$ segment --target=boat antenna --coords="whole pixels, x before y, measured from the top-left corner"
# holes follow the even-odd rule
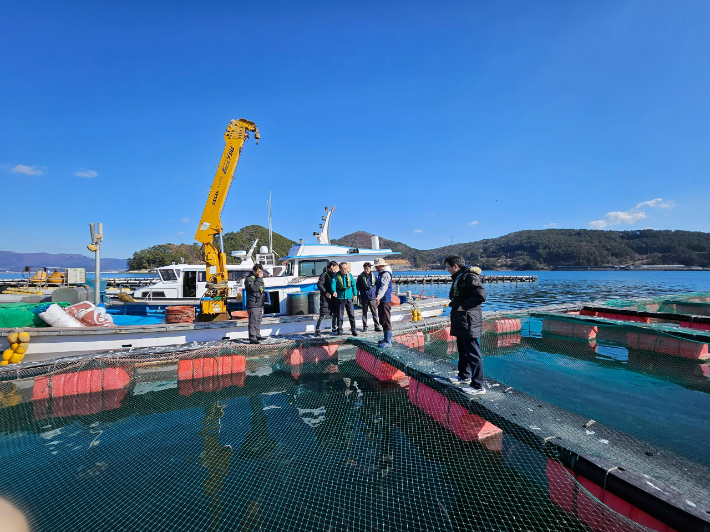
[[[269,193],[269,198],[267,203],[268,219],[269,241],[269,253],[273,253],[273,249],[272,226],[272,205],[271,190]]]
[[[323,223],[319,225],[321,232],[314,232],[314,236],[316,236],[319,244],[330,245],[329,227],[332,214],[336,206],[333,206],[329,211],[327,207],[325,207],[326,215],[322,217]]]
[[[257,237],[248,251],[246,255],[246,259],[245,260],[253,259],[252,255],[255,249],[258,242],[258,238]]]

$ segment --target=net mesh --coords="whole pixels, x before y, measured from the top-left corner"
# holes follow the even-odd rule
[[[603,305],[613,308],[654,312],[674,312],[677,310],[681,313],[697,314],[695,311],[710,307],[710,293],[704,292],[694,292],[685,294],[669,295],[654,298],[638,299],[611,299],[603,302]]]
[[[378,348],[375,337],[312,339],[274,339],[258,346],[231,342],[187,346],[180,349],[147,349],[59,362],[52,366],[23,366],[0,373],[0,495],[25,514],[34,530],[678,530],[686,523],[667,511],[662,522],[641,502],[630,503],[619,496],[621,484],[641,482],[670,506],[683,506],[699,524],[710,507],[707,490],[708,366],[702,359],[703,337],[686,338],[662,325],[613,322],[601,324],[592,317],[560,313],[557,307],[542,311],[487,314],[482,339],[487,395],[473,400],[446,380],[456,372],[457,348],[444,317],[396,328],[392,348]]]

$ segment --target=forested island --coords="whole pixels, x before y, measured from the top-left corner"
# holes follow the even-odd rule
[[[593,267],[614,266],[633,267],[665,264],[710,267],[710,233],[685,231],[655,230],[619,231],[556,229],[519,231],[495,238],[425,250],[416,249],[399,242],[381,238],[381,246],[401,253],[391,257],[399,267],[418,269],[440,269],[445,257],[452,254],[461,254],[468,263],[478,265],[485,270],[537,270],[561,267]],[[163,244],[136,251],[127,262],[130,270],[149,269],[177,262],[201,263],[200,245],[195,244]],[[228,260],[237,263],[239,259],[231,257],[231,251],[248,249],[255,238],[259,237],[259,246],[268,244],[268,229],[258,225],[249,225],[238,231],[225,233],[224,239]],[[368,248],[371,244],[371,233],[359,231],[334,240],[332,244]],[[280,256],[284,256],[295,242],[277,233],[273,233],[274,250]]]

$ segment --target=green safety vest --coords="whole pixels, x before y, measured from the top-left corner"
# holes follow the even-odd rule
[[[346,277],[347,281],[343,284],[343,276],[340,274],[336,274],[336,285],[337,289],[343,291],[354,286],[352,280],[352,276],[349,272]]]
[[[371,272],[369,276],[370,283],[369,288],[371,288],[375,286],[375,277],[373,272]],[[366,281],[368,278],[367,274],[363,273],[359,276],[365,281],[365,285],[367,286],[367,282]]]

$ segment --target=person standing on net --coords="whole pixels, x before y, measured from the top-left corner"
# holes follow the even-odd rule
[[[481,282],[481,269],[477,267],[466,267],[464,260],[461,256],[453,255],[446,258],[444,262],[447,270],[452,275],[452,285],[449,293],[451,312],[451,335],[456,337],[459,356],[458,367],[458,376],[450,379],[452,383],[463,386],[463,391],[472,395],[478,395],[485,394],[482,353],[479,341],[482,331],[482,314],[481,305],[486,299],[486,291]]]
[[[357,336],[356,326],[354,314],[354,305],[353,300],[357,294],[355,281],[352,275],[349,271],[349,264],[346,262],[341,262],[339,272],[335,274],[332,283],[332,290],[337,302],[337,335],[343,334],[343,327],[344,311],[347,311],[348,316],[350,323],[352,336]]]
[[[265,287],[263,279],[264,273],[263,268],[261,264],[255,264],[252,269],[252,273],[247,276],[245,280],[246,298],[246,305],[249,323],[248,328],[249,342],[252,344],[257,344],[265,338],[260,335],[260,330],[263,313],[263,308],[266,296]]]
[[[366,332],[368,328],[367,316],[369,310],[373,318],[376,333],[382,331],[378,317],[376,301],[376,275],[372,272],[372,263],[366,262],[363,266],[363,272],[357,277],[357,285],[359,301],[362,311],[363,332]]]
[[[378,311],[380,324],[383,330],[384,339],[377,343],[381,347],[390,347],[392,340],[391,311],[392,301],[392,275],[391,270],[387,269],[388,265],[384,259],[379,258],[375,260],[375,268],[378,273],[376,284],[376,297],[375,301]]]
[[[320,294],[320,311],[316,326],[315,335],[320,337],[321,333],[321,326],[323,321],[327,315],[331,315],[331,330],[333,334],[336,332],[337,324],[335,314],[336,306],[337,302],[333,296],[332,285],[333,278],[338,270],[338,263],[332,260],[324,269],[320,276],[317,284]]]

